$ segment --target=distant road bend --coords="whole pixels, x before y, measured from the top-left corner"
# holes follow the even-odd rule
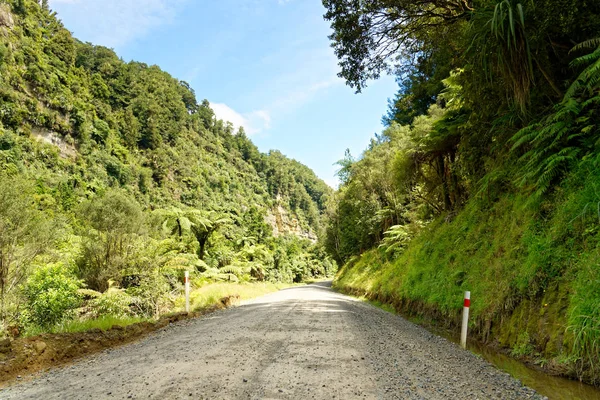
[[[42,374],[35,379],[0,391],[1,399],[148,399],[367,399],[513,399],[542,398],[533,391],[469,352],[399,317],[332,291],[326,282],[283,290],[237,307],[170,326],[133,344],[110,350],[67,367]]]

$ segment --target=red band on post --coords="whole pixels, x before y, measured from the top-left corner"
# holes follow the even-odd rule
[[[464,299],[464,307],[470,307],[470,299]]]

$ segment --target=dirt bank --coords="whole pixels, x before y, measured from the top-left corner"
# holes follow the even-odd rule
[[[115,326],[107,330],[95,329],[81,333],[44,334],[39,336],[0,341],[0,388],[16,379],[21,380],[34,373],[53,367],[63,365],[81,357],[93,354],[109,348],[132,342],[150,333],[167,326],[172,323],[201,316],[229,306],[235,302],[235,296],[229,296],[222,299],[218,304],[196,312],[188,313],[180,313],[164,316],[155,322],[142,322],[123,327]]]

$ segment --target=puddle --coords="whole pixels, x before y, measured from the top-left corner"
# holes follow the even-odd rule
[[[574,400],[600,399],[600,389],[580,382],[561,377],[552,376],[531,368],[520,362],[505,355],[483,346],[476,344],[471,344],[467,347],[474,353],[478,354],[501,370],[505,371],[520,381],[525,385],[536,390],[539,393],[547,397],[551,400]]]
[[[527,386],[533,389],[550,400],[600,400],[600,388],[562,377],[549,375],[541,371],[533,369],[521,362],[496,351],[488,347],[475,343],[468,343],[468,349],[474,353],[481,356],[499,369],[509,374]],[[455,343],[459,344],[459,335],[455,336],[452,332],[437,329],[431,326],[425,326],[417,320],[409,316],[403,315],[403,317],[424,328],[435,334],[443,337]],[[396,313],[396,312],[385,308],[380,303],[374,302],[370,303],[376,306],[384,309],[389,312]]]
[[[506,355],[478,343],[468,343],[468,350],[481,356],[501,370],[508,373],[525,385],[535,390],[540,394],[547,397],[551,400],[600,400],[600,388],[562,377],[549,375],[541,371],[529,367],[523,363]],[[427,327],[428,330],[453,342],[458,344],[459,340],[458,336],[455,337],[448,332],[440,331]]]

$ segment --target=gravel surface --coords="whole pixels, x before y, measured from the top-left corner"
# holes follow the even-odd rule
[[[67,367],[39,375],[34,379],[0,391],[0,399],[116,399],[139,398],[174,399],[184,398],[203,399],[311,399],[539,399],[544,398],[477,356],[399,317],[332,291],[327,282],[279,291],[237,307],[173,325],[157,332],[136,343],[110,350]]]

